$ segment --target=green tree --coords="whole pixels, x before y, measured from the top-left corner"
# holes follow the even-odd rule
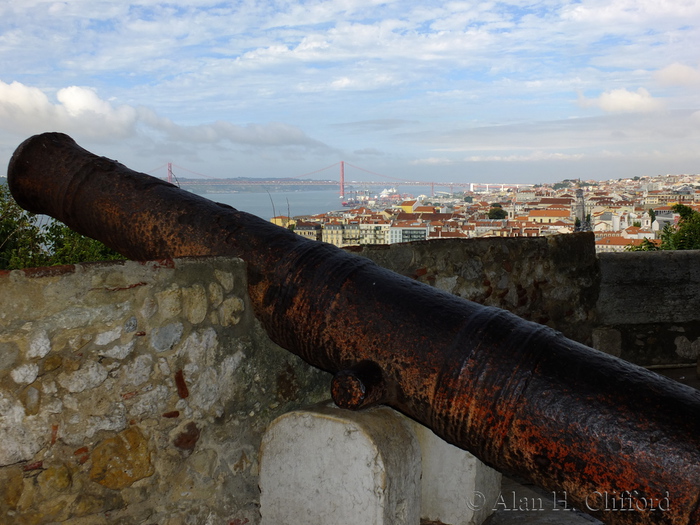
[[[674,212],[678,213],[680,216],[677,226],[667,225],[662,233],[662,249],[681,250],[700,249],[700,213],[685,205],[677,204],[672,207]]]
[[[8,189],[4,184],[0,184],[0,269],[6,269],[47,265],[48,260],[44,247],[44,239],[39,218],[35,215],[27,212],[18,206],[11,196]]]
[[[0,183],[0,269],[14,269],[104,260],[115,260],[125,258],[99,241],[78,234],[63,224],[47,217],[30,213],[18,206],[10,194],[6,185]]]
[[[629,251],[681,250],[700,249],[700,213],[685,205],[677,204],[672,207],[674,212],[679,214],[680,217],[677,225],[666,224],[660,235],[660,245],[646,239],[638,246],[633,248],[629,248]]]
[[[650,208],[648,211],[648,213],[650,217],[652,224],[656,219],[656,213],[654,209]]]
[[[502,207],[493,207],[489,210],[488,214],[488,218],[492,220],[501,220],[507,218],[508,214]]]
[[[50,253],[50,265],[71,264],[82,262],[114,260],[124,259],[124,257],[101,242],[78,233],[58,221],[52,220],[46,229],[46,238]]]

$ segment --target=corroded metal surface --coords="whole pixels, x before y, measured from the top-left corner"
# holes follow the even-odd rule
[[[131,259],[147,259],[201,255],[232,255],[247,261],[250,299],[256,314],[274,341],[316,366],[336,374],[331,390],[338,405],[357,409],[375,403],[388,404],[424,424],[446,440],[469,451],[494,468],[524,477],[609,524],[688,524],[700,522],[700,396],[698,392],[567,339],[550,329],[521,319],[505,311],[468,302],[382,269],[373,263],[326,244],[308,240],[256,217],[208,200],[85,151],[63,134],[46,134],[28,139],[15,152],[8,171],[10,189],[20,205],[32,211],[52,215],[77,231],[101,240]]]

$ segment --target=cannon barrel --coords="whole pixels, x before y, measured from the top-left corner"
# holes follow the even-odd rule
[[[255,313],[273,341],[315,366],[334,374],[330,392],[338,406],[356,409],[379,403],[389,405],[432,429],[438,435],[499,470],[525,478],[608,524],[700,524],[700,396],[697,391],[568,339],[552,329],[522,319],[505,311],[466,301],[381,268],[370,261],[321,242],[308,240],[259,218],[193,194],[82,149],[66,134],[48,133],[27,139],[14,153],[8,169],[9,186],[16,201],[29,211],[51,215],[82,234],[98,239],[129,258],[140,260],[187,256],[226,255],[239,257],[247,263],[249,297]]]

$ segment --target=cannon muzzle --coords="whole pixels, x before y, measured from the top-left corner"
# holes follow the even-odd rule
[[[275,342],[315,366],[333,373],[332,396],[338,406],[357,409],[377,403],[389,405],[422,423],[449,442],[467,450],[496,469],[523,477],[550,491],[565,492],[571,504],[610,524],[700,524],[700,394],[695,390],[568,339],[548,327],[525,321],[505,311],[469,302],[383,269],[370,261],[321,242],[308,240],[259,218],[193,194],[82,149],[67,135],[51,133],[28,138],[14,153],[8,171],[10,190],[19,204],[30,211],[52,215],[80,233],[98,239],[129,258],[140,260],[186,256],[225,255],[240,257],[247,263],[249,295],[254,312]]]

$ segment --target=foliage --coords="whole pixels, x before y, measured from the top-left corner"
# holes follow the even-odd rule
[[[8,188],[4,185],[0,185],[0,269],[5,269],[32,266],[44,266],[48,260],[42,247],[43,241],[40,224],[37,217],[20,208],[10,196]]]
[[[647,238],[644,238],[641,244],[636,246],[630,245],[626,247],[626,251],[656,251],[661,249],[659,245]]]
[[[680,218],[676,227],[669,225],[665,227],[661,235],[662,243],[662,249],[677,250],[683,250],[700,249],[700,213],[685,205],[679,204],[673,205],[673,211],[679,214]]]
[[[652,208],[651,207],[648,211],[649,217],[650,215],[651,223],[653,223],[656,219],[656,213],[654,209]]]
[[[492,220],[501,220],[507,218],[508,214],[505,210],[500,207],[493,207],[489,210],[488,214],[488,218]]]
[[[46,238],[50,248],[51,258],[50,265],[69,264],[80,262],[114,260],[125,259],[120,254],[105,245],[101,242],[82,235],[76,232],[60,222],[52,220],[46,230]]]
[[[700,213],[689,207],[681,204],[677,204],[673,206],[673,211],[681,216],[680,217],[677,225],[667,224],[662,231],[660,237],[661,243],[657,244],[645,239],[640,246],[628,248],[632,251],[680,250],[700,249]]]
[[[19,207],[11,196],[6,185],[0,183],[0,269],[14,269],[76,263],[90,261],[123,259],[123,257],[100,242],[80,235],[61,223],[49,218],[30,213]]]

